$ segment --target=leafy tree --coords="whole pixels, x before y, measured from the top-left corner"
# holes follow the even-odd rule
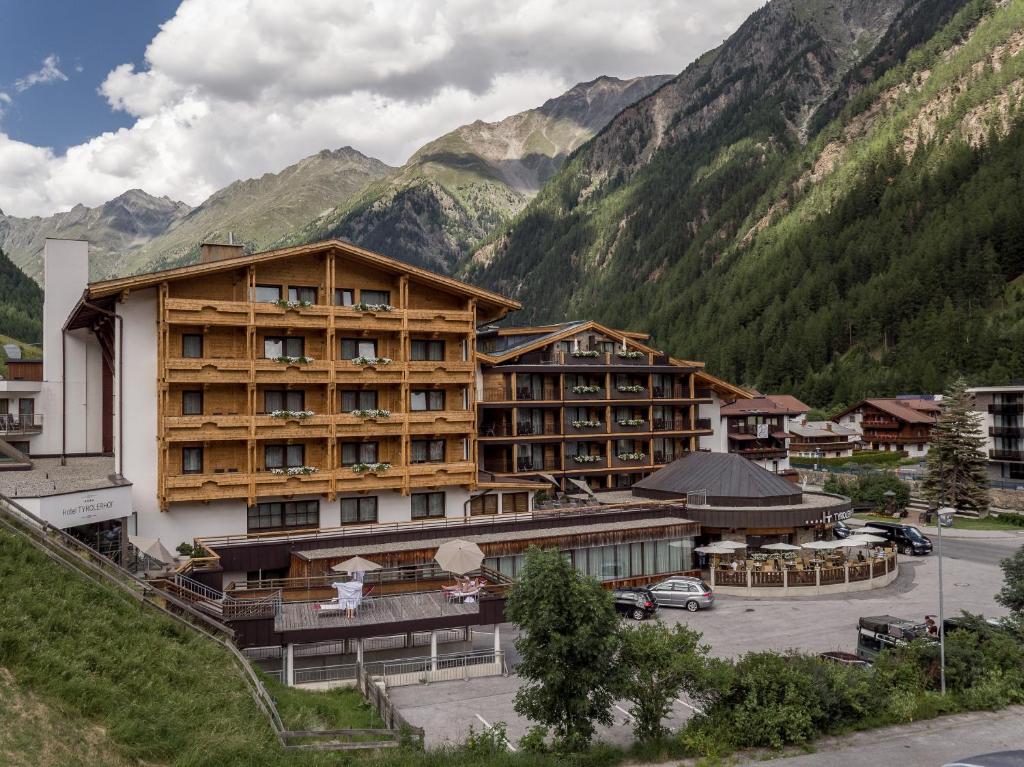
[[[634,735],[641,741],[656,739],[666,735],[666,730],[662,723],[671,710],[674,699],[683,691],[696,699],[701,699],[709,687],[713,687],[715,661],[709,658],[709,646],[700,644],[701,634],[679,623],[671,629],[659,622],[648,622],[624,630],[621,635],[620,661],[623,677],[622,696],[632,704],[629,711],[634,723]]]
[[[561,747],[576,751],[586,746],[592,738],[596,722],[607,725],[612,723],[611,709],[616,696],[618,662],[615,657],[619,641],[619,620],[609,593],[594,579],[582,576],[560,551],[532,548],[526,554],[523,572],[509,595],[505,614],[523,630],[515,644],[522,658],[517,673],[525,681],[515,696],[514,708],[517,713],[552,729]]]
[[[1004,574],[1004,585],[996,596],[996,600],[1019,618],[1024,620],[1024,547],[1021,547],[1015,554],[1001,561],[1000,565]]]
[[[982,432],[980,416],[974,410],[973,395],[966,391],[966,382],[959,376],[947,388],[941,406],[942,410],[933,432],[932,442],[927,459],[927,471],[922,488],[924,496],[933,503],[941,503],[957,509],[968,509],[981,513],[987,512],[989,504],[988,473],[985,449],[987,441]]]

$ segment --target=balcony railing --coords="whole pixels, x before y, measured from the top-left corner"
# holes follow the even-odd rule
[[[1016,426],[991,426],[988,431],[989,435],[995,437],[1003,437],[1024,438],[1024,425],[1020,425]]]
[[[596,386],[597,391],[572,391],[576,387],[566,386],[564,394],[564,399],[569,400],[588,400],[607,399],[607,391],[605,387],[600,385],[586,385],[589,386]]]
[[[41,433],[43,425],[43,413],[34,413],[32,414],[16,415],[6,414],[0,415],[0,434],[7,435],[21,434],[21,435]]]
[[[531,472],[561,470],[557,460],[553,458],[546,458],[541,460],[525,457],[523,458],[518,458],[516,462],[516,470],[519,472]]]
[[[681,431],[690,429],[689,420],[681,418],[670,419],[662,418],[655,418],[653,421],[653,427],[654,431]]]
[[[994,449],[989,451],[989,455],[990,459],[998,461],[1019,462],[1024,462],[1024,450]]]
[[[996,415],[1019,415],[1024,414],[1024,403],[999,403],[988,405],[988,413]]]
[[[684,399],[689,398],[689,390],[681,386],[670,387],[658,386],[651,387],[651,396],[656,399]]]
[[[518,387],[516,391],[516,400],[527,401],[549,400],[550,401],[559,399],[559,391],[557,386],[546,386],[542,387]]]

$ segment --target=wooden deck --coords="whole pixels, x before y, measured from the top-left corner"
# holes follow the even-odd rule
[[[321,615],[313,609],[313,603],[284,603],[275,619],[274,631],[279,632],[304,631],[312,629],[325,629],[380,625],[446,617],[473,616],[479,613],[479,602],[467,603],[458,602],[448,603],[441,591],[433,591],[365,599],[354,617],[348,619],[343,611]]]

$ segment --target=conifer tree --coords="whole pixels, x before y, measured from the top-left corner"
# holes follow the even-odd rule
[[[927,472],[923,482],[923,494],[928,501],[961,510],[968,510],[983,514],[987,512],[989,503],[987,460],[985,451],[987,440],[983,434],[980,415],[974,411],[973,395],[967,392],[965,379],[958,377],[949,386],[945,392],[938,421],[933,430],[931,444],[927,458]]]

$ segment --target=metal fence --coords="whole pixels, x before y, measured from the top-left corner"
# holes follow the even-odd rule
[[[355,681],[358,675],[358,664],[339,664],[324,666],[300,668],[296,668],[293,673],[294,684],[346,681]]]

